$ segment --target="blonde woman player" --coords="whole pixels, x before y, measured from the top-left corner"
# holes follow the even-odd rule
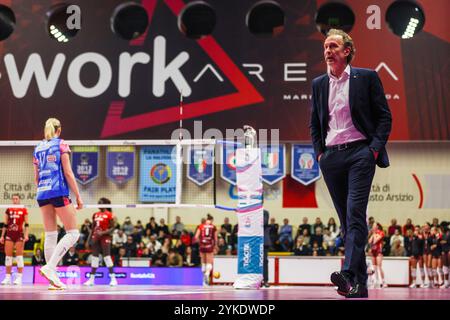
[[[202,267],[202,271],[204,274],[204,280],[203,282],[204,286],[209,285],[210,275],[213,268],[214,250],[217,245],[218,241],[217,230],[213,223],[213,217],[208,214],[206,221],[198,227],[195,235],[195,239],[198,240]]]
[[[11,275],[13,260],[13,251],[15,246],[16,253],[17,273],[13,283],[15,285],[22,285],[22,274],[24,265],[23,254],[24,244],[28,239],[28,213],[26,208],[7,208],[4,217],[4,225],[0,239],[0,243],[5,244],[5,260],[6,274],[4,280],[0,283],[3,285],[7,285],[11,284]],[[14,194],[12,200],[14,205],[20,205],[20,198],[18,194]]]
[[[44,252],[46,263],[39,271],[41,275],[47,279],[50,283],[49,289],[64,289],[65,285],[61,281],[56,272],[57,265],[69,248],[75,245],[79,237],[79,233],[76,223],[76,211],[69,196],[69,187],[76,196],[77,209],[81,209],[83,204],[75,178],[71,167],[69,153],[71,152],[69,147],[60,136],[62,130],[60,121],[54,118],[51,118],[46,121],[44,131],[45,139],[41,141],[35,149],[33,162],[34,164],[35,182],[37,186],[37,199],[42,215],[45,233]],[[61,240],[57,244],[57,217],[60,219],[64,226],[66,233]]]

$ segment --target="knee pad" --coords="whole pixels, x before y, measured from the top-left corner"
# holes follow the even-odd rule
[[[78,241],[80,234],[79,230],[75,229],[70,229],[72,230],[67,230],[66,235],[68,235],[72,244],[72,246]]]
[[[10,267],[8,266],[12,266],[13,262],[13,257],[11,256],[6,256],[5,259],[5,266]]]
[[[94,268],[98,268],[99,266],[99,257],[92,256],[91,263],[91,267]]]
[[[24,261],[23,256],[16,256],[16,261],[18,269],[19,268],[23,268],[24,266]]]
[[[414,279],[416,276],[417,270],[415,268],[411,268],[411,275]]]
[[[419,268],[421,276],[424,277],[425,277],[425,272],[424,268]]]
[[[103,260],[104,260],[105,264],[108,268],[110,268],[114,266],[113,262],[111,258],[111,256],[105,256]]]
[[[448,275],[449,273],[449,267],[447,266],[443,266],[443,269],[442,267],[444,275]]]
[[[212,264],[206,264],[206,272],[208,272],[209,273],[213,268]]]

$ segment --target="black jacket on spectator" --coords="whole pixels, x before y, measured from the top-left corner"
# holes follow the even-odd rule
[[[311,252],[307,245],[303,245],[294,249],[294,255],[299,256],[307,256],[311,255]]]
[[[67,252],[63,258],[63,265],[65,266],[78,265],[79,259],[78,255],[76,252],[72,255],[71,256],[70,252]]]
[[[310,243],[313,244],[315,242],[317,242],[319,247],[322,247],[323,245],[323,235],[317,235],[313,234],[312,236],[311,234]]]
[[[301,224],[299,227],[299,234],[301,235],[303,234],[303,230],[306,229],[307,229],[309,234],[311,234],[311,225],[309,224]]]

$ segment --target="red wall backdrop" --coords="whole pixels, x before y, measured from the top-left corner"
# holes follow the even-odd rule
[[[310,102],[309,97],[312,79],[326,71],[322,56],[322,44],[324,37],[315,27],[314,16],[319,6],[330,1],[278,1],[286,14],[285,30],[275,38],[260,38],[250,34],[245,24],[246,12],[256,1],[245,0],[207,1],[216,9],[217,23],[213,35],[197,41],[186,38],[177,28],[177,15],[188,1],[176,0],[143,0],[142,4],[147,8],[150,19],[149,31],[140,39],[130,42],[119,39],[111,32],[109,21],[114,9],[122,0],[72,1],[82,9],[82,29],[74,40],[61,45],[45,34],[45,13],[55,1],[1,0],[14,10],[17,22],[16,29],[11,37],[0,43],[0,140],[41,139],[43,122],[50,116],[62,119],[65,139],[167,139],[178,126],[178,111],[179,91],[171,80],[166,81],[164,96],[153,94],[155,38],[163,36],[166,43],[165,59],[168,64],[182,52],[188,53],[188,60],[178,69],[192,89],[192,94],[185,98],[184,126],[193,131],[194,121],[201,120],[203,128],[233,129],[249,124],[257,128],[280,129],[281,140],[310,140],[308,127]],[[393,1],[350,0],[344,1],[355,13],[356,21],[351,34],[358,50],[353,65],[373,69],[382,66],[379,71],[394,118],[392,140],[450,140],[449,73],[449,20],[444,14],[450,12],[450,2],[445,0],[418,0],[424,10],[426,18],[424,30],[410,40],[402,40],[390,31],[384,19],[387,8]],[[72,61],[88,51],[105,57],[112,70],[112,79],[104,92],[92,98],[81,97],[69,86],[68,71]],[[38,54],[48,77],[57,54],[64,54],[65,60],[53,93],[48,98],[41,95],[34,76],[23,97],[19,97],[12,91],[11,56],[20,77],[31,54]],[[118,94],[119,72],[119,55],[124,52],[132,53],[145,52],[151,56],[149,64],[137,64],[132,71],[130,96],[123,98]],[[92,87],[99,81],[99,71],[94,63],[86,63],[79,74],[83,86]],[[382,19],[381,30],[370,30],[366,27],[367,7],[373,4],[379,5]],[[306,81],[286,81],[284,71],[287,63],[306,64],[296,68],[304,70]],[[248,73],[251,69],[243,64],[257,64],[263,67],[262,75],[264,81]],[[210,69],[195,81],[202,69],[209,64],[224,81],[219,80]]]

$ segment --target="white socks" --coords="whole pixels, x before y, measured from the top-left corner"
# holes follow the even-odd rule
[[[49,262],[57,245],[57,238],[58,234],[57,231],[52,231],[50,232],[45,232],[44,249],[44,254],[46,262],[47,263]]]
[[[213,267],[212,264],[206,264],[206,267],[205,274],[208,278],[210,274],[210,271],[211,273]]]
[[[47,265],[55,270],[57,265],[62,258],[70,248],[74,245],[75,245],[78,240],[79,236],[79,232],[76,228],[71,230],[67,230],[66,234],[64,236],[59,242],[56,246],[52,255],[50,259],[50,261],[47,261]]]

